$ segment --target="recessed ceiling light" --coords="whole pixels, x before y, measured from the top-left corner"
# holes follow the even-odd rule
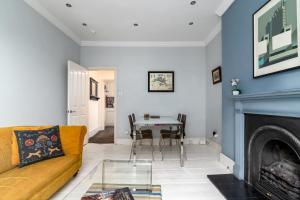
[[[86,23],[82,23],[82,26],[86,27],[88,25]]]
[[[194,1],[191,1],[190,4],[192,5],[194,5],[198,2]]]
[[[133,27],[138,27],[140,25],[137,23],[132,24],[135,26]]]
[[[194,25],[194,22],[189,22],[188,26],[189,25],[191,26]]]
[[[71,8],[72,6],[72,4],[68,3],[66,3],[66,7]]]

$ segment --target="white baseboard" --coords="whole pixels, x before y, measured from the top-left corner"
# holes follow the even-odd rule
[[[202,138],[185,138],[184,141],[185,144],[196,144],[205,145],[206,143],[206,138],[204,137],[200,137]]]
[[[233,172],[233,167],[235,163],[235,162],[225,155],[221,153],[220,154],[220,163],[224,165],[230,172]]]
[[[99,128],[97,128],[91,131],[89,131],[89,138],[92,137],[100,131],[101,131],[105,130],[101,127]]]
[[[209,139],[207,139],[206,143],[218,152],[221,153],[221,145],[216,142],[216,141]]]
[[[206,138],[185,138],[184,141],[185,144],[194,144],[205,145],[206,143]],[[130,139],[118,139],[116,137],[115,141],[115,144],[122,145],[130,145],[132,144],[132,140]],[[158,145],[159,143],[159,139],[157,138],[156,137],[153,141],[154,145]],[[150,143],[145,140],[145,145],[149,144],[150,146]]]

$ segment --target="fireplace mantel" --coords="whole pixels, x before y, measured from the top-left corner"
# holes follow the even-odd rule
[[[263,93],[247,94],[243,94],[236,96],[232,96],[233,100],[238,101],[255,100],[262,100],[271,99],[288,98],[295,98],[300,97],[300,89],[294,89],[290,90],[278,91]]]
[[[240,179],[244,179],[244,136],[245,116],[246,113],[253,114],[272,115],[277,116],[300,117],[300,89],[293,89],[291,90],[277,91],[265,93],[248,94],[244,94],[237,96],[231,96],[235,104],[235,161],[234,172],[235,176]]]

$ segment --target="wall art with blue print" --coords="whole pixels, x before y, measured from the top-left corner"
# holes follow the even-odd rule
[[[254,77],[262,76],[278,72],[295,68],[300,66],[300,33],[299,29],[300,25],[300,0],[274,0],[270,1],[257,11],[253,16],[253,24],[254,32],[253,36],[254,60]]]

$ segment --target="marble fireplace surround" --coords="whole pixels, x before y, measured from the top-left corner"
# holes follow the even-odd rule
[[[257,114],[277,116],[300,117],[300,89],[294,89],[292,90],[278,91],[274,92],[253,94],[248,94],[236,96],[232,97],[234,101],[235,105],[235,164],[233,170],[234,175],[241,180],[244,180],[244,136],[245,128],[244,130],[245,122],[245,114]]]

